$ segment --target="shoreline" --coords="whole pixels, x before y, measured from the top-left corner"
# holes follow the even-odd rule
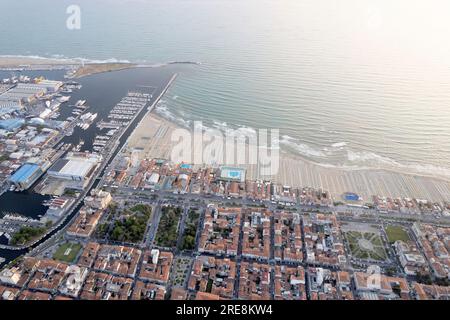
[[[291,152],[284,150],[281,151],[286,154],[291,158],[298,160],[307,162],[313,165],[316,165],[326,169],[333,169],[345,171],[349,172],[368,171],[376,171],[393,173],[419,177],[426,178],[441,180],[450,183],[450,177],[445,176],[439,176],[431,174],[415,172],[407,172],[406,170],[390,168],[381,168],[359,167],[349,167],[341,166],[341,167],[329,164],[324,164],[319,162],[315,162],[311,160]]]
[[[78,79],[82,77],[100,73],[116,71],[137,67],[138,65],[133,63],[116,61],[86,61],[79,59],[62,59],[38,57],[14,56],[0,56],[0,70],[7,71],[49,70],[62,69],[68,70],[69,74],[68,79]]]
[[[336,196],[346,192],[356,192],[362,195],[364,199],[369,200],[374,195],[396,197],[400,196],[407,197],[425,198],[435,201],[439,200],[450,201],[450,177],[414,172],[409,172],[405,169],[385,168],[355,168],[335,167],[314,162],[284,148],[280,148],[280,168],[276,174],[267,176],[261,176],[257,173],[258,169],[256,165],[242,166],[247,169],[249,179],[265,179],[293,186],[303,187],[308,186],[327,190]],[[120,62],[103,62],[82,64],[82,60],[72,59],[58,59],[38,57],[24,57],[0,56],[0,68],[19,68],[48,66],[75,70],[69,78],[79,78],[94,74],[134,68],[165,66],[176,62],[163,64],[151,65]],[[139,141],[132,141],[135,134],[138,140],[147,134],[138,130],[145,122],[149,121],[145,128],[160,127],[162,131],[152,133],[157,136],[146,142],[148,149],[146,153],[151,157],[170,158],[170,139],[163,137],[166,133],[182,127],[170,120],[152,111],[146,114],[130,136],[127,145],[134,145],[139,146]]]
[[[408,197],[420,199],[425,199],[438,202],[443,201],[450,201],[450,183],[448,179],[431,176],[407,173],[388,169],[375,169],[367,168],[355,169],[335,168],[322,165],[280,149],[280,158],[279,169],[276,174],[268,176],[260,176],[257,165],[241,165],[229,164],[235,166],[244,167],[247,171],[247,179],[254,179],[271,180],[275,182],[297,187],[307,187],[320,188],[330,192],[337,200],[344,192],[355,192],[362,196],[364,200],[371,201],[374,195],[390,197]],[[170,159],[171,148],[174,144],[171,140],[171,133],[178,128],[187,129],[161,116],[154,111],[145,116],[129,138],[126,147],[128,152],[139,150],[139,158],[163,158]]]

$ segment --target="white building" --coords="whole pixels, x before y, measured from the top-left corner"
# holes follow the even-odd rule
[[[43,88],[50,92],[55,92],[59,90],[59,89],[63,84],[64,83],[60,81],[46,80],[40,80],[37,85],[38,85]]]
[[[59,159],[48,171],[48,175],[56,178],[77,181],[83,181],[91,177],[95,169],[101,161],[101,156],[97,155],[84,153],[79,153],[75,154],[71,153],[65,159]]]
[[[150,185],[154,185],[158,183],[160,176],[158,173],[154,172],[153,172],[147,180]]]
[[[13,268],[11,269],[5,269],[0,272],[0,282],[2,282],[6,284],[15,285],[18,283],[21,277],[21,274],[17,268]]]
[[[394,243],[394,247],[398,256],[400,262],[406,274],[411,275],[416,275],[418,271],[425,267],[427,264],[424,256],[420,252],[415,245],[398,240]]]
[[[112,199],[111,193],[97,189],[91,191],[91,196],[86,197],[84,201],[86,205],[92,208],[97,209],[104,209],[111,203]]]

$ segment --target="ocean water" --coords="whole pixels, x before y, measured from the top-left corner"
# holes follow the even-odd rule
[[[16,55],[152,63],[162,63],[170,61],[199,61],[201,65],[186,66],[158,108],[158,113],[187,127],[197,120],[203,120],[206,126],[217,127],[280,128],[281,145],[287,151],[324,165],[351,168],[383,168],[450,177],[450,26],[450,2],[446,0],[427,1],[423,0],[222,0],[69,0],[1,0],[0,7],[1,26],[0,31],[0,55]],[[66,29],[66,7],[75,3],[81,7],[81,30]]]

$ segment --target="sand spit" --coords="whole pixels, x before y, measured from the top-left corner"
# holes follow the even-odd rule
[[[70,78],[79,78],[81,77],[99,73],[115,71],[134,67],[138,66],[136,64],[121,62],[89,62],[79,59],[58,59],[35,57],[26,57],[19,56],[15,57],[11,56],[0,56],[0,69],[18,69],[23,70],[64,68],[71,69]]]

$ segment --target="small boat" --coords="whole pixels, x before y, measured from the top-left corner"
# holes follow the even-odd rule
[[[59,99],[60,103],[64,103],[70,100],[71,97],[69,96],[61,96]]]
[[[86,100],[80,100],[74,105],[78,107],[84,105],[86,102]]]

